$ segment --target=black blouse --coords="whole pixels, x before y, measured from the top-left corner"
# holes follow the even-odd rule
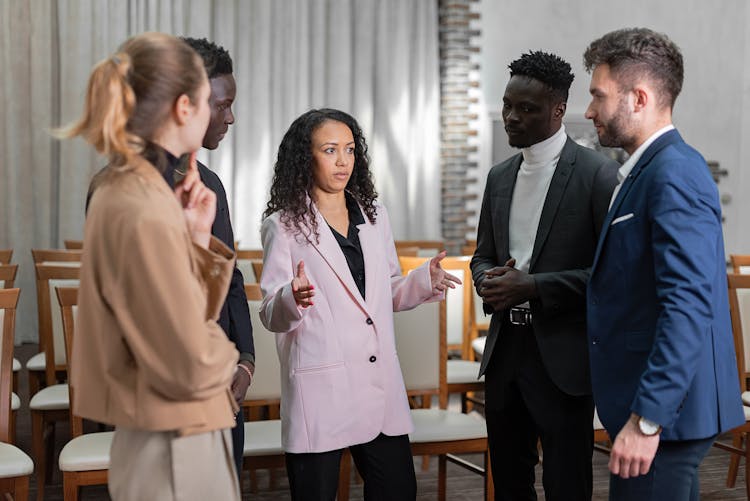
[[[348,233],[346,237],[342,235],[332,227],[329,226],[345,257],[350,271],[360,293],[363,299],[365,296],[365,271],[363,254],[358,234],[359,232],[357,226],[365,223],[364,217],[354,197],[346,192],[346,203],[348,212],[349,222]]]

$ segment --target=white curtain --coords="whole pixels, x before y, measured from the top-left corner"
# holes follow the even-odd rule
[[[201,152],[202,159],[220,175],[228,193],[236,237],[243,248],[259,248],[260,217],[266,203],[278,142],[294,118],[312,107],[335,107],[351,113],[360,123],[369,142],[372,166],[380,196],[390,212],[395,238],[440,239],[439,108],[438,14],[437,0],[61,0],[0,0],[0,99],[0,248],[12,247],[21,272],[17,284],[22,290],[17,327],[17,342],[36,340],[35,290],[30,248],[60,247],[64,238],[82,239],[84,200],[90,178],[105,162],[80,140],[57,142],[48,134],[51,127],[73,121],[81,111],[87,78],[93,65],[113,52],[128,36],[145,31],[162,31],[178,35],[205,37],[227,48],[233,59],[238,92],[235,108],[236,122],[216,152]]]

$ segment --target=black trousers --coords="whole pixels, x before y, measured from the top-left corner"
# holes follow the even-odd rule
[[[529,326],[518,326],[508,323],[504,328],[492,354],[485,377],[486,418],[496,500],[511,501],[536,500],[534,467],[539,461],[537,443],[541,441],[543,453],[543,487],[547,501],[579,501],[590,500],[592,495],[593,412],[594,406],[592,396],[571,396],[561,391],[550,378],[542,363],[533,329]]]
[[[388,436],[381,433],[374,441],[349,447],[357,469],[364,480],[364,501],[413,501],[416,497],[416,479],[408,435]],[[285,454],[292,501],[334,501],[337,493],[340,463],[343,449],[319,453]]]
[[[235,425],[231,431],[233,447],[233,455],[237,472],[237,478],[242,479],[243,452],[244,448],[244,417],[241,409],[235,416]]]
[[[682,501],[698,501],[700,497],[700,491],[698,467],[714,441],[715,436],[706,439],[683,441],[666,441],[660,443],[655,457],[648,474],[633,478],[624,479],[610,474],[610,501],[659,501],[663,500]]]

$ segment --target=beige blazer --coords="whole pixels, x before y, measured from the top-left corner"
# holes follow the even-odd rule
[[[175,430],[182,434],[192,434],[234,426],[235,402],[230,391],[231,380],[238,358],[237,351],[216,322],[227,290],[234,265],[234,253],[217,239],[212,239],[209,251],[193,244],[179,203],[161,174],[149,163],[141,159],[127,171],[112,171],[105,174],[91,199],[85,226],[80,280],[79,303],[70,374],[75,412],[83,417],[124,428],[154,431]]]

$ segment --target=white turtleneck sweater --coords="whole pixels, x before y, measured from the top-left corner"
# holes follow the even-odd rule
[[[512,198],[509,221],[509,244],[510,256],[516,259],[515,268],[524,272],[528,272],[538,226],[549,186],[561,153],[567,139],[564,124],[553,136],[522,150],[523,160],[518,172]]]

